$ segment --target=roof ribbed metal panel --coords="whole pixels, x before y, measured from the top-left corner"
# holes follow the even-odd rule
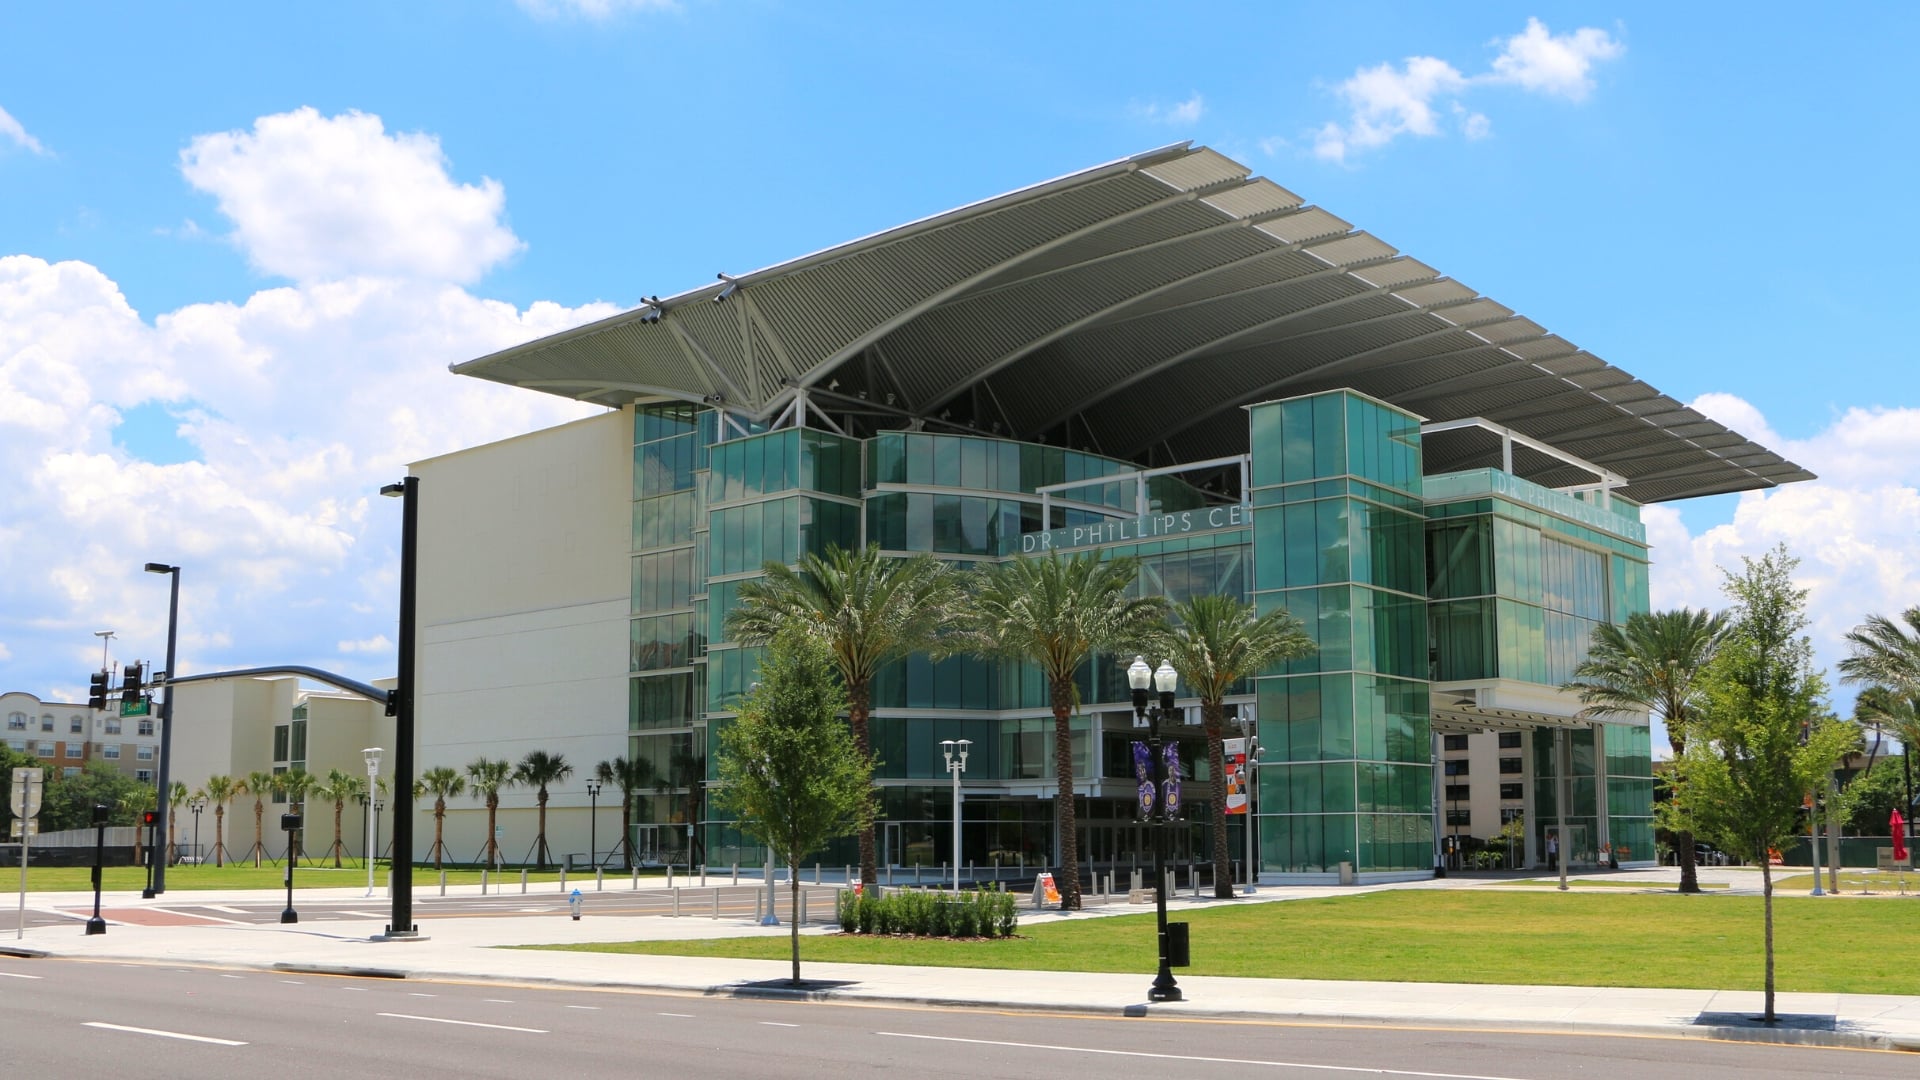
[[[455,366],[457,372],[609,405],[656,397],[712,401],[747,415],[768,418],[804,387],[878,423],[920,422],[1069,444],[1160,463],[1233,454],[1247,445],[1241,405],[1347,385],[1437,420],[1483,416],[1628,477],[1627,496],[1646,502],[1770,486],[1811,475],[1465,286],[1212,150],[1176,143],[673,296],[591,324]],[[1483,458],[1484,448],[1468,439],[1429,443],[1430,472]],[[1560,463],[1527,459],[1522,475],[1558,481]]]

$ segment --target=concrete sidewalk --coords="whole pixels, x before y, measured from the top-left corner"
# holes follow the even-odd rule
[[[744,918],[596,916],[591,892],[581,921],[567,918],[557,893],[529,894],[529,910],[510,915],[422,918],[423,941],[375,942],[385,920],[328,919],[284,926],[225,924],[167,917],[168,908],[273,900],[273,893],[176,892],[151,901],[132,893],[108,894],[102,908],[125,915],[103,935],[83,935],[84,915],[65,924],[0,931],[0,952],[128,962],[194,964],[431,979],[540,983],[719,995],[804,996],[819,1000],[1296,1022],[1700,1037],[1882,1049],[1920,1050],[1920,997],[1781,993],[1776,1008],[1788,1021],[1770,1028],[1750,1023],[1763,1001],[1758,991],[1728,991],[1336,981],[1179,976],[1186,1001],[1146,1005],[1150,971],[1127,975],[820,963],[803,960],[804,990],[786,989],[787,962],[503,949],[498,946],[748,936],[786,936],[787,927],[761,927]],[[90,907],[92,894],[30,894],[29,908],[66,914]],[[1258,899],[1274,901],[1368,890],[1262,887]],[[362,890],[302,890],[298,900],[363,900]],[[1022,923],[1029,926],[1063,917],[1022,907]],[[385,899],[368,897],[355,910],[381,912]],[[1188,910],[1208,904],[1182,898],[1169,909]],[[1141,912],[1121,904],[1112,913]],[[155,920],[197,925],[150,925]]]

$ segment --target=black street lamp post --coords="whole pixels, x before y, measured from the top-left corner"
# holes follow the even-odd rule
[[[412,918],[413,788],[415,781],[415,653],[419,487],[418,477],[408,475],[401,482],[381,487],[381,495],[403,498],[403,511],[396,685],[389,699],[389,713],[395,717],[395,737],[393,793],[396,815],[393,854],[390,859],[391,898],[391,920],[384,937],[390,939],[415,939],[419,931]]]
[[[286,906],[280,917],[280,924],[292,924],[298,922],[298,915],[293,905],[293,876],[294,866],[297,861],[295,847],[297,830],[301,827],[301,815],[297,813],[284,813],[282,817],[282,828],[286,831],[288,840],[288,859],[285,872],[285,883],[287,898]]]
[[[601,782],[596,780],[587,780],[586,789],[590,797],[590,833],[589,856],[590,864],[596,867],[599,865],[597,858],[597,798],[603,788]]]
[[[96,845],[91,875],[94,896],[93,913],[86,925],[84,933],[89,936],[106,933],[107,928],[101,912],[102,872],[104,849],[104,830],[107,824],[109,811],[108,806],[96,804],[91,810],[91,821],[96,830]]]
[[[1184,999],[1170,968],[1186,964],[1186,923],[1174,924],[1178,931],[1171,931],[1167,918],[1166,855],[1168,826],[1179,821],[1178,779],[1169,775],[1160,732],[1160,722],[1175,715],[1174,701],[1178,675],[1164,659],[1158,670],[1150,670],[1143,657],[1136,657],[1127,670],[1137,727],[1148,728],[1146,768],[1135,767],[1142,784],[1139,801],[1141,814],[1154,833],[1156,919],[1158,946],[1158,972],[1148,992],[1149,1002],[1170,1002]],[[1158,705],[1149,707],[1149,684],[1157,691]]]
[[[204,798],[195,798],[188,805],[194,816],[193,835],[193,847],[196,864],[200,862],[201,857],[198,841],[198,828],[201,815],[207,802]]]
[[[164,690],[160,716],[160,744],[157,768],[157,788],[155,832],[159,835],[166,835],[170,788],[171,740],[173,725],[173,694],[171,688],[175,675],[180,576],[180,566],[149,561],[144,567],[146,572],[171,576]],[[142,895],[147,898],[165,893],[166,859],[155,860],[150,887]]]

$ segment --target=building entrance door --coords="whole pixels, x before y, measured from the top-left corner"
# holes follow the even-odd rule
[[[634,858],[637,865],[659,865],[662,861],[662,830],[671,827],[667,826],[641,824],[634,826]]]

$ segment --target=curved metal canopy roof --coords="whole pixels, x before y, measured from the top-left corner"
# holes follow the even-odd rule
[[[1090,169],[638,307],[591,324],[453,366],[455,372],[612,406],[659,396],[714,403],[764,420],[782,411],[803,390],[818,409],[883,427],[924,425],[1070,445],[1151,465],[1204,460],[1246,451],[1243,405],[1347,386],[1436,421],[1481,416],[1629,478],[1626,497],[1648,502],[1775,486],[1813,475],[1322,209],[1212,150],[1182,143]],[[1499,440],[1473,428],[1427,438],[1428,472],[1500,465]],[[1557,460],[1521,456],[1514,471],[1552,487],[1591,479]]]

